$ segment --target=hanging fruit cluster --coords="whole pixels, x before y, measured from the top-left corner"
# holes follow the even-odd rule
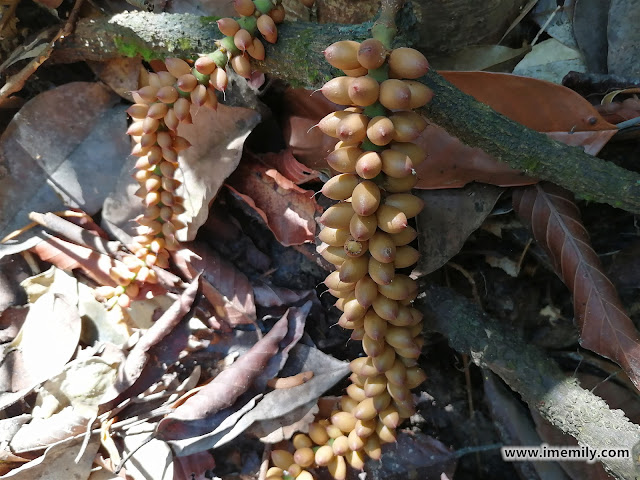
[[[420,212],[424,202],[409,193],[417,181],[415,169],[426,157],[424,150],[413,142],[427,126],[425,120],[412,110],[423,106],[431,100],[433,91],[416,80],[428,71],[427,59],[415,49],[399,48],[389,51],[375,38],[363,42],[340,41],[327,48],[324,53],[328,63],[347,74],[328,81],[321,90],[330,101],[348,108],[327,115],[318,125],[324,133],[339,140],[326,162],[339,173],[328,181],[322,189],[324,196],[340,202],[327,209],[320,219],[323,228],[319,234],[322,256],[337,268],[325,281],[330,293],[337,298],[336,307],[343,312],[338,324],[352,331],[351,339],[361,340],[366,355],[351,362],[351,384],[330,418],[311,423],[308,434],[298,434],[293,438],[294,454],[284,450],[272,451],[273,466],[269,471],[267,479],[274,480],[291,477],[304,480],[313,478],[307,469],[325,465],[337,480],[346,478],[346,464],[361,470],[367,457],[380,459],[382,444],[395,441],[397,426],[415,412],[411,391],[427,378],[417,362],[422,346],[422,314],[411,305],[417,294],[417,283],[403,272],[418,260],[419,252],[409,245],[418,235],[408,222]]]
[[[218,102],[216,91],[224,93],[228,85],[227,66],[231,66],[237,74],[246,78],[251,76],[250,56],[258,60],[265,59],[265,49],[261,40],[254,37],[258,31],[267,42],[277,42],[277,23],[284,21],[284,9],[279,0],[233,0],[240,19],[224,18],[218,20],[217,25],[224,37],[216,42],[217,50],[197,59],[192,66],[179,58],[166,58],[164,66],[166,70],[148,74],[147,85],[132,94],[135,103],[127,111],[133,120],[127,132],[135,143],[131,154],[137,157],[134,177],[140,185],[135,195],[142,199],[146,211],[135,220],[139,225],[131,249],[135,256],[128,261],[128,271],[121,269],[112,273],[120,287],[100,293],[103,298],[116,298],[122,306],[127,306],[139,288],[135,280],[155,282],[154,266],[166,269],[169,265],[169,251],[178,248],[177,231],[187,226],[178,218],[184,211],[183,198],[178,189],[182,183],[175,178],[179,152],[191,146],[188,141],[177,134],[178,125],[191,123],[191,106],[217,109]]]

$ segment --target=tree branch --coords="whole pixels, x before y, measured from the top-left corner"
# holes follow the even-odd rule
[[[449,289],[431,286],[420,299],[418,307],[425,312],[425,329],[438,331],[448,337],[451,346],[461,353],[469,354],[477,365],[490,369],[501,377],[512,389],[520,394],[525,402],[563,432],[572,435],[581,445],[596,449],[623,448],[631,450],[640,440],[640,426],[631,423],[620,410],[612,411],[602,399],[580,387],[574,378],[568,378],[546,354],[538,348],[525,343],[522,339],[512,334],[499,322],[489,318],[473,303]],[[605,469],[616,478],[625,479],[637,477],[633,458],[610,458],[601,460]]]
[[[434,72],[430,72],[420,80],[434,90],[436,98],[422,111],[425,115],[470,146],[479,148],[529,175],[553,182],[570,190],[583,199],[607,203],[634,213],[640,213],[640,175],[584,153],[582,149],[561,144],[504,117],[455,88]],[[56,53],[56,61],[103,60],[125,55],[141,55],[146,59],[170,56],[189,57],[215,50],[215,40],[221,37],[213,18],[181,14],[154,14],[137,12],[116,15],[110,18],[96,19],[85,19],[78,23],[76,34],[68,39]],[[343,39],[363,40],[368,37],[371,24],[352,25],[318,24],[291,22],[279,26],[279,40],[277,45],[267,45],[267,60],[256,65],[264,72],[289,81],[292,85],[317,88],[337,73],[323,58],[322,51],[332,42]],[[407,43],[402,36],[395,40],[401,43]]]

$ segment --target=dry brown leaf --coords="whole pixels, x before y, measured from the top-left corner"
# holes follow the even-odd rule
[[[273,232],[280,243],[285,246],[298,245],[314,241],[316,228],[315,215],[320,209],[313,196],[314,192],[302,189],[274,169],[269,169],[257,163],[244,162],[229,180],[228,185],[233,193],[237,195],[256,211]]]
[[[10,384],[6,390],[16,392],[22,389],[30,388],[58,373],[72,356],[76,349],[80,337],[81,325],[81,318],[75,305],[71,305],[62,295],[52,293],[48,293],[41,296],[36,302],[32,304],[24,324],[11,345],[14,350],[9,353],[0,367],[0,378],[10,379]]]
[[[255,322],[256,316],[252,287],[247,277],[232,264],[226,261],[204,243],[194,242],[190,244],[185,244],[183,248],[173,253],[172,257],[177,267],[185,278],[191,280],[201,272],[203,277],[203,294],[216,310],[216,315],[219,321],[223,321],[231,325],[250,324]]]
[[[65,205],[83,208],[88,214],[95,214],[101,207],[104,199],[114,186],[129,149],[125,134],[126,124],[124,106],[118,104],[120,99],[103,85],[95,83],[73,82],[42,93],[27,103],[13,119],[0,139],[0,238],[29,223],[28,214],[32,211],[47,211],[62,210]],[[22,243],[29,239],[34,244],[33,234],[29,231],[16,241],[0,246],[0,255],[18,251]]]
[[[424,200],[425,206],[417,218],[420,248],[422,254],[418,262],[417,270],[422,276],[430,273],[441,267],[460,251],[470,234],[478,228],[490,213],[499,198],[503,192],[502,188],[474,183],[459,189],[418,191],[417,195]]]
[[[232,365],[221,372],[215,378],[159,422],[157,430],[158,438],[173,440],[199,436],[214,429],[212,424],[215,414],[233,405],[238,398],[253,386],[258,392],[265,388],[267,380],[272,377],[279,371],[286,360],[289,351],[297,342],[303,333],[305,320],[311,306],[310,302],[300,309],[292,308],[274,325],[272,329],[247,352],[238,358]]]
[[[293,155],[291,149],[287,149],[274,153],[270,152],[259,155],[259,160],[266,165],[276,170],[289,180],[298,185],[311,181],[319,177],[319,172],[300,163]]]
[[[588,234],[580,219],[580,212],[569,192],[552,184],[543,183],[514,192],[513,201],[514,209],[523,220],[531,225],[534,237],[540,246],[546,250],[559,277],[563,280],[574,296],[574,313],[580,332],[580,342],[581,346],[612,360],[622,367],[636,387],[640,389],[640,337],[634,325],[625,312],[614,286],[604,273],[598,256],[591,246]]]

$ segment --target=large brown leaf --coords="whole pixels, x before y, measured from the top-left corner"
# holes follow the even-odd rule
[[[229,323],[230,325],[249,324],[254,323],[256,319],[256,313],[252,287],[248,278],[231,263],[227,261],[204,243],[194,242],[173,253],[173,260],[183,276],[190,280],[194,279],[201,271],[203,276],[203,294],[215,309],[217,320]]]
[[[580,331],[580,342],[583,347],[613,360],[621,366],[636,386],[640,390],[640,336],[624,310],[615,288],[603,271],[599,258],[590,243],[589,236],[581,221],[579,211],[570,193],[550,183],[543,183],[515,192],[513,198],[514,209],[522,219],[531,224],[535,239],[547,252],[558,275],[572,292],[574,297],[574,312]]]
[[[259,391],[264,390],[267,380],[273,377],[282,367],[288,357],[289,352],[302,336],[305,322],[311,306],[310,301],[301,308],[292,308],[274,325],[272,329],[247,352],[238,358],[235,363],[218,374],[215,378],[159,422],[156,433],[159,439],[174,440],[203,435],[214,430],[222,420],[215,415],[232,406],[240,396],[248,391],[252,386]]]
[[[256,161],[252,163],[245,161],[229,179],[228,185],[232,191],[258,213],[275,235],[279,242],[285,246],[298,245],[314,241],[316,228],[315,215],[320,209],[311,191],[302,189],[274,169],[265,167]]]

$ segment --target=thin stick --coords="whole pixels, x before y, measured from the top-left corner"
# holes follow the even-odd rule
[[[84,0],[77,0],[64,27],[59,31],[42,54],[31,60],[21,71],[9,78],[5,84],[0,90],[0,104],[12,94],[21,90],[26,82],[30,77],[50,56],[55,46],[57,41],[63,39],[72,33],[80,12],[80,8]]]

